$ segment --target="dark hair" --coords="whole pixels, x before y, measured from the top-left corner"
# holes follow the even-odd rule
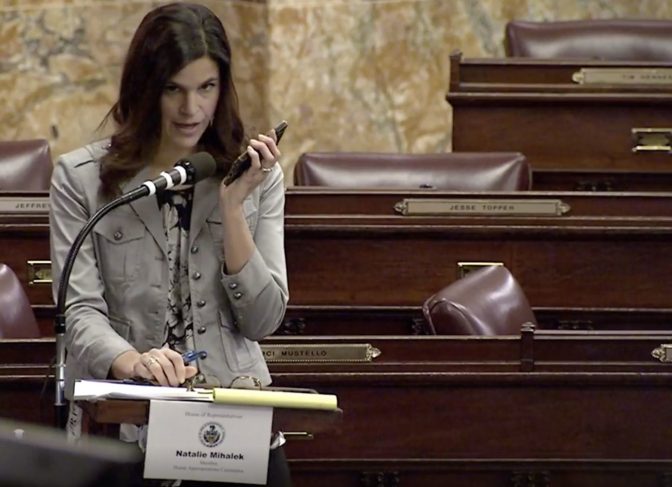
[[[111,138],[110,150],[102,159],[100,176],[102,193],[108,197],[118,195],[120,183],[134,176],[150,159],[158,147],[161,128],[160,98],[165,85],[171,77],[192,61],[207,56],[219,65],[220,93],[212,125],[207,128],[200,140],[201,148],[211,153],[217,162],[220,173],[224,173],[241,150],[245,136],[239,113],[237,96],[231,75],[231,50],[224,27],[216,15],[205,6],[180,2],[161,6],[149,12],[143,19],[132,38],[122,71],[119,98],[105,117],[104,124],[111,116],[118,126]]]

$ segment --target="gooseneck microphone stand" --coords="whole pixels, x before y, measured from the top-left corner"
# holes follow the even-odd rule
[[[87,222],[78,234],[67,255],[60,275],[56,311],[55,319],[56,357],[54,368],[55,384],[55,419],[57,428],[64,428],[67,420],[67,410],[64,393],[65,387],[65,360],[66,356],[65,339],[65,331],[66,319],[65,315],[67,291],[70,275],[77,255],[87,236],[100,219],[115,208],[127,204],[151,193],[150,188],[143,185],[123,195],[100,208]]]

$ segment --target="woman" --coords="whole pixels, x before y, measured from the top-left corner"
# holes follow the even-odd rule
[[[257,341],[273,333],[282,321],[288,297],[283,238],[284,190],[275,137],[261,135],[246,142],[231,73],[231,50],[222,23],[207,7],[178,2],[157,8],[145,16],[132,39],[122,73],[119,98],[108,115],[115,123],[115,132],[109,140],[95,143],[61,156],[54,169],[51,191],[51,246],[54,280],[57,284],[68,249],[89,217],[108,201],[171,168],[179,159],[199,151],[209,151],[218,163],[219,174],[189,187],[142,199],[116,209],[99,222],[77,257],[68,288],[66,334],[66,396],[70,398],[75,378],[116,379],[141,378],[176,387],[188,380],[227,387],[239,376],[254,376],[264,385],[270,384],[270,376]],[[220,180],[242,149],[250,155],[252,165],[242,176],[226,186]],[[192,349],[204,352],[196,363],[185,366],[181,354]],[[73,406],[70,416],[69,427],[76,431],[78,412]]]

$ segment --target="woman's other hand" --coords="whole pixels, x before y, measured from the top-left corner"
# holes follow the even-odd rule
[[[250,167],[238,178],[227,186],[222,184],[220,188],[220,204],[223,209],[242,205],[244,200],[273,170],[278,161],[281,154],[276,144],[277,138],[273,130],[270,135],[259,134],[257,138],[250,139],[249,144],[246,150],[250,157],[251,161]]]

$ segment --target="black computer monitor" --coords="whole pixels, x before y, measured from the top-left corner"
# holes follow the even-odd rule
[[[65,431],[42,426],[0,419],[0,487],[114,487],[135,485],[134,480],[142,471],[142,455],[137,445],[124,443],[114,439],[98,437],[84,437],[79,444],[72,444],[66,440]]]

